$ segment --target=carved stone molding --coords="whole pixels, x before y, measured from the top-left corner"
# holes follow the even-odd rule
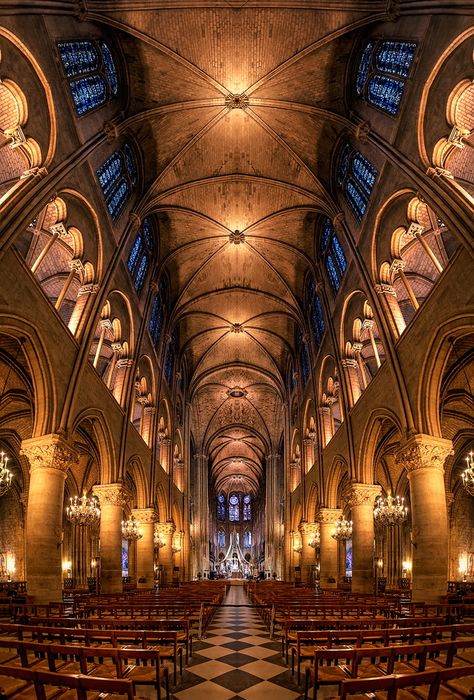
[[[131,231],[132,234],[137,232],[139,229],[142,223],[141,218],[134,212],[133,212],[129,214],[130,227]]]
[[[90,283],[80,287],[78,292],[78,296],[81,296],[87,294],[97,294],[100,288],[97,284]]]
[[[393,286],[385,283],[379,283],[381,284],[376,284],[374,288],[377,294],[388,294],[394,296],[396,296],[396,292]]]
[[[339,212],[333,219],[332,222],[334,229],[339,236],[345,236],[345,229],[344,229],[346,221],[345,216],[343,212]]]
[[[302,535],[307,535],[311,537],[315,535],[319,530],[319,522],[311,522],[301,521],[299,526],[299,530]]]
[[[108,143],[112,143],[119,138],[119,130],[116,124],[109,121],[105,121],[103,127],[106,138]]]
[[[381,492],[381,486],[361,483],[354,483],[344,495],[344,499],[351,508],[354,507],[364,505],[369,505],[373,507],[375,499]]]
[[[122,483],[116,483],[110,484],[97,485],[93,487],[93,493],[99,500],[101,507],[105,505],[109,505],[125,507],[131,498],[132,497],[130,492]]]
[[[159,534],[163,536],[172,535],[176,529],[175,525],[173,521],[168,521],[164,522],[159,522],[155,523],[155,529]]]
[[[446,458],[454,453],[451,441],[445,439],[423,434],[417,434],[412,437],[397,451],[395,461],[406,469],[409,474],[421,469],[437,469],[444,473],[444,465]]]
[[[329,508],[320,508],[317,517],[317,521],[321,524],[329,524],[333,525],[342,514],[342,509],[336,508],[337,509]]]
[[[132,509],[132,514],[135,518],[138,521],[142,524],[152,524],[158,521],[158,514],[154,508],[139,508],[135,509]]]
[[[368,142],[368,138],[371,130],[371,126],[369,122],[363,121],[356,128],[355,132],[355,136],[360,142],[364,144]]]
[[[21,449],[21,454],[27,457],[29,462],[31,471],[42,468],[50,468],[58,470],[65,474],[69,468],[78,464],[78,456],[73,447],[60,436],[56,434],[51,434],[35,438],[27,439],[22,442]]]

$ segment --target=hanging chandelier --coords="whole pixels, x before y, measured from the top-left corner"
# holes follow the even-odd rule
[[[463,484],[466,491],[472,496],[474,496],[474,463],[473,454],[471,451],[470,454],[465,457],[467,465],[465,470],[463,471],[462,476]]]
[[[397,496],[395,497],[389,492],[386,498],[379,496],[376,500],[374,510],[374,518],[376,522],[383,526],[389,526],[391,527],[400,524],[407,519],[408,509],[404,504],[404,498]]]
[[[332,538],[339,541],[345,541],[351,539],[352,535],[352,521],[347,521],[341,516],[335,523],[335,531],[331,535]]]
[[[133,516],[126,521],[122,521],[122,538],[131,541],[136,541],[142,538],[143,534],[140,529],[140,524]]]
[[[154,547],[155,549],[159,549],[166,545],[166,542],[163,540],[161,532],[160,532],[155,529],[154,532]]]
[[[7,468],[8,458],[3,451],[0,454],[0,496],[3,496],[9,489],[11,485],[13,476],[12,472]]]
[[[85,490],[81,497],[75,496],[70,498],[70,504],[66,509],[66,513],[67,517],[73,524],[83,526],[89,526],[97,524],[100,518],[100,509],[98,499],[94,496],[88,497]]]
[[[315,549],[317,549],[320,545],[320,532],[318,529],[313,535],[311,539],[308,543],[309,546]]]

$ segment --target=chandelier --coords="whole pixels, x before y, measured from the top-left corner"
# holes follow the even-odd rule
[[[3,451],[0,454],[0,496],[3,496],[9,489],[11,485],[13,476],[12,472],[7,468],[8,458]]]
[[[143,534],[140,529],[140,524],[133,516],[126,521],[122,521],[122,538],[131,541],[136,541],[142,538]]]
[[[473,454],[471,451],[470,454],[465,457],[467,465],[466,469],[462,472],[462,478],[464,487],[468,493],[472,496],[474,496],[474,463]]]
[[[352,521],[347,521],[341,516],[335,523],[335,531],[331,535],[332,538],[339,541],[344,541],[349,540],[352,536]]]
[[[163,540],[162,535],[159,531],[155,530],[154,533],[154,548],[159,549],[166,545],[166,542]]]
[[[380,496],[376,499],[374,511],[374,517],[377,523],[383,526],[393,526],[401,524],[407,518],[408,509],[404,504],[404,498],[397,496],[395,497],[389,492],[386,498]]]
[[[309,546],[315,549],[319,547],[320,545],[320,532],[318,529],[313,535],[311,539],[308,543]]]
[[[73,524],[83,526],[88,526],[96,524],[100,518],[100,509],[98,500],[96,496],[87,497],[85,490],[81,497],[75,496],[70,498],[70,504],[66,509],[66,514],[68,518]]]

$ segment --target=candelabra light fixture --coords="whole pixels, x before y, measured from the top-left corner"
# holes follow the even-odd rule
[[[100,519],[100,509],[98,499],[94,496],[88,497],[86,492],[84,491],[81,497],[75,496],[70,498],[70,504],[66,509],[66,513],[67,517],[73,524],[81,526],[90,526],[98,523]]]
[[[472,451],[465,457],[466,461],[466,469],[463,471],[462,476],[463,484],[466,491],[472,496],[474,496],[474,462],[473,453]]]
[[[172,552],[175,554],[180,552],[181,550],[181,540],[182,534],[180,533],[176,533],[176,534],[173,538],[172,548]]]
[[[159,549],[166,545],[166,542],[165,542],[161,533],[155,529],[154,534],[154,548]]]
[[[399,496],[393,497],[389,491],[387,497],[379,496],[376,500],[374,510],[374,518],[376,522],[383,526],[387,526],[391,527],[400,524],[407,519],[408,509],[404,503],[404,498]]]
[[[317,549],[320,545],[320,532],[318,529],[313,535],[311,539],[308,543],[309,546],[315,549]]]
[[[122,521],[122,537],[129,541],[136,541],[142,538],[143,534],[140,528],[140,524],[133,516],[126,521]]]
[[[11,486],[12,482],[13,474],[7,466],[9,458],[4,452],[0,452],[0,496],[3,496],[8,491]]]
[[[331,537],[336,540],[341,541],[345,541],[351,539],[352,535],[352,521],[347,521],[341,516],[335,523],[335,530],[331,533]]]

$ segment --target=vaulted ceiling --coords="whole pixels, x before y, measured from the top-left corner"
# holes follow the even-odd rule
[[[296,329],[304,329],[301,302],[305,274],[311,266],[314,244],[314,219],[319,211],[335,212],[328,186],[332,151],[342,128],[338,115],[346,114],[344,97],[348,60],[358,30],[371,21],[364,2],[358,11],[317,10],[318,2],[178,1],[153,3],[154,10],[140,11],[120,9],[125,3],[112,4],[106,20],[118,29],[130,81],[129,125],[143,151],[146,185],[142,214],[160,214],[160,260],[171,284],[172,326],[178,328],[180,353],[186,364],[190,384],[191,428],[196,448],[211,456],[211,481],[217,490],[259,491],[267,453],[277,448],[282,435],[289,368],[294,362]],[[373,2],[373,11],[380,11],[379,2]]]

